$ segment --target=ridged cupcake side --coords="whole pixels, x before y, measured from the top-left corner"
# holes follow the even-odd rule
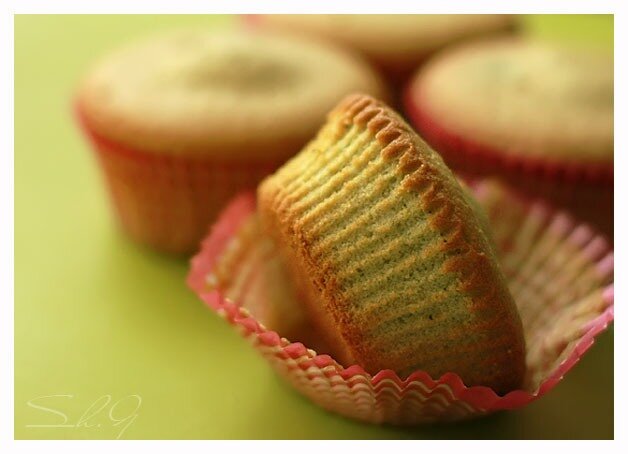
[[[329,116],[327,124],[304,150],[263,183],[258,191],[260,216],[265,230],[274,238],[302,293],[306,308],[334,350],[333,354],[346,365],[357,363],[371,373],[390,368],[403,377],[421,368],[435,377],[453,371],[460,375],[466,385],[487,385],[502,394],[521,385],[525,370],[524,360],[525,348],[520,319],[486,235],[458,183],[437,154],[430,149],[399,116],[381,102],[363,94],[347,97]]]

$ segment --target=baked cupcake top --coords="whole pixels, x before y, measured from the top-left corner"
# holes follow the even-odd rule
[[[82,82],[78,91],[78,109],[86,124],[94,133],[117,143],[153,152],[178,153],[193,155],[217,155],[226,159],[282,158],[293,154],[315,133],[325,114],[342,96],[357,89],[382,96],[383,90],[377,75],[359,58],[333,47],[277,34],[226,29],[203,30],[193,29],[172,32],[131,45],[110,55],[97,64]]]
[[[414,69],[416,65],[429,54],[450,43],[477,35],[510,29],[513,25],[513,17],[506,15],[484,15],[480,14],[466,15],[447,14],[441,15],[436,14],[428,15],[413,14],[383,15],[268,15],[261,18],[262,23],[271,27],[305,33],[333,40],[356,50],[383,67],[400,71]]]
[[[404,377],[417,370],[425,370],[435,378],[447,372],[457,372],[467,385],[486,385],[502,393],[520,386],[524,371],[524,344],[521,322],[484,229],[465,193],[438,154],[431,150],[397,114],[381,102],[363,94],[347,97],[329,116],[327,123],[308,146],[260,185],[258,192],[259,214],[265,230],[276,242],[303,295],[311,317],[333,348],[333,355],[345,365],[357,363],[373,374],[389,368]]]
[[[416,74],[409,87],[409,102],[421,111],[423,115],[450,133],[505,154],[571,162],[606,163],[613,160],[613,105],[614,87],[612,55],[589,50],[583,51],[546,43],[511,39],[470,44],[439,55]]]

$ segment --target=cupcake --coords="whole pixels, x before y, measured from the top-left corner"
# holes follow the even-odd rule
[[[297,151],[314,135],[326,112],[343,96],[352,91],[361,90],[380,96],[384,94],[379,77],[359,58],[330,46],[276,34],[235,30],[199,30],[170,32],[127,47],[104,58],[82,81],[76,95],[76,110],[81,123],[95,147],[121,224],[133,239],[163,251],[185,253],[193,251],[221,206],[239,190],[255,185]]]
[[[577,50],[558,45],[525,40],[508,39],[469,44],[441,54],[416,73],[408,87],[405,99],[406,111],[419,132],[444,158],[447,163],[458,171],[471,175],[493,175],[500,176],[532,195],[545,197],[556,205],[566,207],[608,233],[612,232],[613,205],[613,61],[611,55],[591,50]]]
[[[465,386],[458,375],[449,372],[439,377],[418,369],[405,379],[389,369],[370,373],[355,364],[345,367],[325,353],[329,351],[318,335],[306,340],[307,325],[296,330],[294,322],[301,316],[299,296],[290,294],[293,284],[286,270],[277,272],[284,265],[275,246],[262,231],[253,193],[247,192],[235,198],[222,213],[191,262],[188,285],[216,314],[222,317],[256,349],[277,373],[311,401],[330,411],[363,421],[404,425],[468,419],[500,411],[520,408],[542,397],[556,387],[594,343],[596,337],[612,323],[614,317],[613,254],[607,241],[593,229],[563,212],[556,211],[540,200],[532,201],[493,179],[471,181],[469,191],[483,215],[495,244],[497,256],[520,315],[526,340],[526,375],[522,387],[501,396],[485,386]],[[257,387],[254,371],[244,364],[235,373],[251,377],[246,386]],[[581,386],[583,392],[600,385],[594,380]],[[582,396],[567,396],[567,403]],[[272,315],[279,312],[283,314],[281,321]]]
[[[262,182],[258,190],[258,208],[262,229],[274,242],[302,299],[308,317],[329,346],[331,355],[345,366],[356,364],[373,374],[388,368],[403,379],[419,369],[437,377],[449,372],[457,373],[467,385],[486,385],[501,394],[520,387],[525,373],[525,345],[520,318],[482,223],[477,217],[466,193],[438,155],[427,146],[399,116],[384,104],[367,95],[353,95],[346,98],[329,114],[327,122],[315,138],[299,154]]]
[[[464,15],[449,14],[443,15],[401,15],[276,15],[254,16],[251,20],[267,27],[311,35],[342,44],[359,52],[397,81],[416,68],[427,56],[440,49],[453,43],[481,36],[512,30],[514,26],[514,17],[506,15],[484,15],[480,14]]]

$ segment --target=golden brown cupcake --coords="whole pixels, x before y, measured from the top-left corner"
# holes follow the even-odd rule
[[[572,48],[568,46],[526,39],[502,39],[470,44],[441,53],[416,73],[408,87],[405,102],[406,111],[419,132],[444,157],[447,164],[459,171],[478,176],[497,175],[535,196],[541,196],[566,207],[608,232],[612,232],[613,212],[614,110],[614,82],[612,54],[601,50]]]
[[[291,15],[279,14],[254,17],[253,20],[265,27],[318,37],[341,44],[362,54],[378,67],[384,70],[391,75],[399,77],[413,70],[432,53],[456,42],[506,31],[514,28],[514,17],[509,15],[455,14],[408,14],[386,15],[377,14],[367,15]]]
[[[334,109],[315,139],[273,175],[264,180],[258,190],[259,213],[264,229],[274,240],[304,298],[306,310],[333,350],[332,354],[345,365],[358,364],[371,373],[390,368],[403,377],[422,369],[436,377],[448,372],[458,373],[467,385],[486,385],[501,393],[517,388],[523,379],[525,347],[520,319],[494,255],[491,245],[462,188],[437,154],[428,147],[396,113],[382,103],[366,95],[351,95]]]
[[[76,104],[80,120],[96,147],[121,223],[133,238],[162,250],[174,252],[192,252],[209,225],[226,201],[242,188],[254,188],[262,178],[299,150],[313,136],[328,110],[343,96],[357,89],[380,95],[384,92],[379,78],[362,60],[338,48],[279,34],[222,29],[195,29],[166,33],[124,48],[104,58],[84,78],[78,90]]]

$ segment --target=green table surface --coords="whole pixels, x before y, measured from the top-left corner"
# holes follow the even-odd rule
[[[232,328],[206,308],[184,285],[188,262],[156,254],[130,242],[115,226],[97,165],[70,114],[72,90],[87,65],[104,52],[128,40],[158,30],[188,24],[229,24],[232,18],[209,16],[15,16],[15,437],[22,439],[59,438],[99,439],[108,438],[362,438],[613,438],[613,329],[602,335],[589,353],[553,392],[525,408],[464,423],[406,428],[367,425],[326,413],[305,399],[278,378],[267,365]],[[525,29],[534,35],[613,48],[613,19],[606,17],[526,17]]]

